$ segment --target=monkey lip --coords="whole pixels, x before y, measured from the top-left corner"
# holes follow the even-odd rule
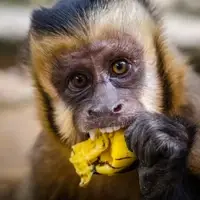
[[[128,127],[129,126],[130,126],[133,121],[133,116],[128,116],[130,117],[122,117],[118,119],[108,118],[103,118],[96,120],[92,120],[89,122],[85,132],[89,134],[87,135],[92,139],[94,139],[97,131],[98,130],[102,133],[110,133],[120,130],[118,129],[123,129]]]
[[[98,122],[94,122],[88,127],[86,132],[88,133],[88,137],[89,137],[93,140],[94,140],[98,129],[102,134],[111,133],[121,129],[126,129],[132,123],[133,119],[134,118],[130,117],[128,118],[121,118],[120,120],[104,119],[103,120],[99,119]]]
[[[120,126],[119,126],[116,126],[112,127],[100,128],[99,131],[104,134],[105,133],[111,133],[118,130],[122,128],[125,128]],[[93,129],[88,131],[89,136],[93,141],[95,138],[97,129]]]

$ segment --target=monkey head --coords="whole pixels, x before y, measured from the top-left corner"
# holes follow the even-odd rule
[[[89,133],[91,137],[94,130],[98,128],[103,132],[112,132],[118,129],[127,127],[131,122],[134,115],[138,112],[145,110],[152,112],[176,112],[183,103],[182,92],[182,83],[184,67],[177,67],[178,64],[171,55],[168,46],[162,38],[162,32],[158,22],[148,11],[149,7],[145,3],[146,1],[131,0],[119,1],[70,1],[62,0],[51,8],[33,11],[30,35],[30,47],[33,76],[35,81],[38,104],[38,109],[44,129],[58,136],[60,140],[65,142],[71,145],[87,138]],[[174,71],[179,69],[178,73]]]

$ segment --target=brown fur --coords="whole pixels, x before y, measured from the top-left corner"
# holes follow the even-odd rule
[[[185,63],[184,58],[180,58],[180,54],[179,56],[177,51],[176,53],[175,50],[171,49],[165,38],[164,39],[162,33],[159,28],[156,35],[156,38],[157,44],[161,54],[164,64],[164,74],[168,75],[167,77],[169,80],[173,89],[172,92],[172,106],[171,110],[168,110],[168,114],[173,115],[177,114],[181,114],[182,108],[187,102],[187,99],[186,99],[184,87],[185,75],[187,73],[188,67]]]

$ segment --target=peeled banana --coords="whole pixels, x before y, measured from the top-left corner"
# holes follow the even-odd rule
[[[97,132],[95,140],[90,139],[72,146],[72,151],[70,161],[74,166],[76,173],[81,177],[80,187],[85,187],[89,183],[91,179],[93,174],[96,173],[106,175],[113,175],[118,172],[126,168],[132,164],[136,159],[135,153],[129,151],[127,147],[125,142],[123,130],[121,130],[111,133],[107,133],[101,134],[97,129],[98,133]]]

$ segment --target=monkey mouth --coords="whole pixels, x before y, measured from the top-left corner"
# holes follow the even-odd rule
[[[111,133],[119,130],[125,127],[119,126],[115,126],[113,127],[100,128],[93,129],[88,131],[88,135],[93,141],[95,139],[96,135],[96,130],[99,129],[100,132],[104,134],[105,133]]]
[[[131,117],[127,118],[122,118],[119,120],[106,119],[98,120],[98,122],[91,122],[93,123],[89,125],[86,132],[89,139],[90,137],[93,141],[96,138],[97,130],[103,134],[110,133],[112,133],[121,129],[125,129],[129,127],[131,124],[133,120],[133,118]]]

